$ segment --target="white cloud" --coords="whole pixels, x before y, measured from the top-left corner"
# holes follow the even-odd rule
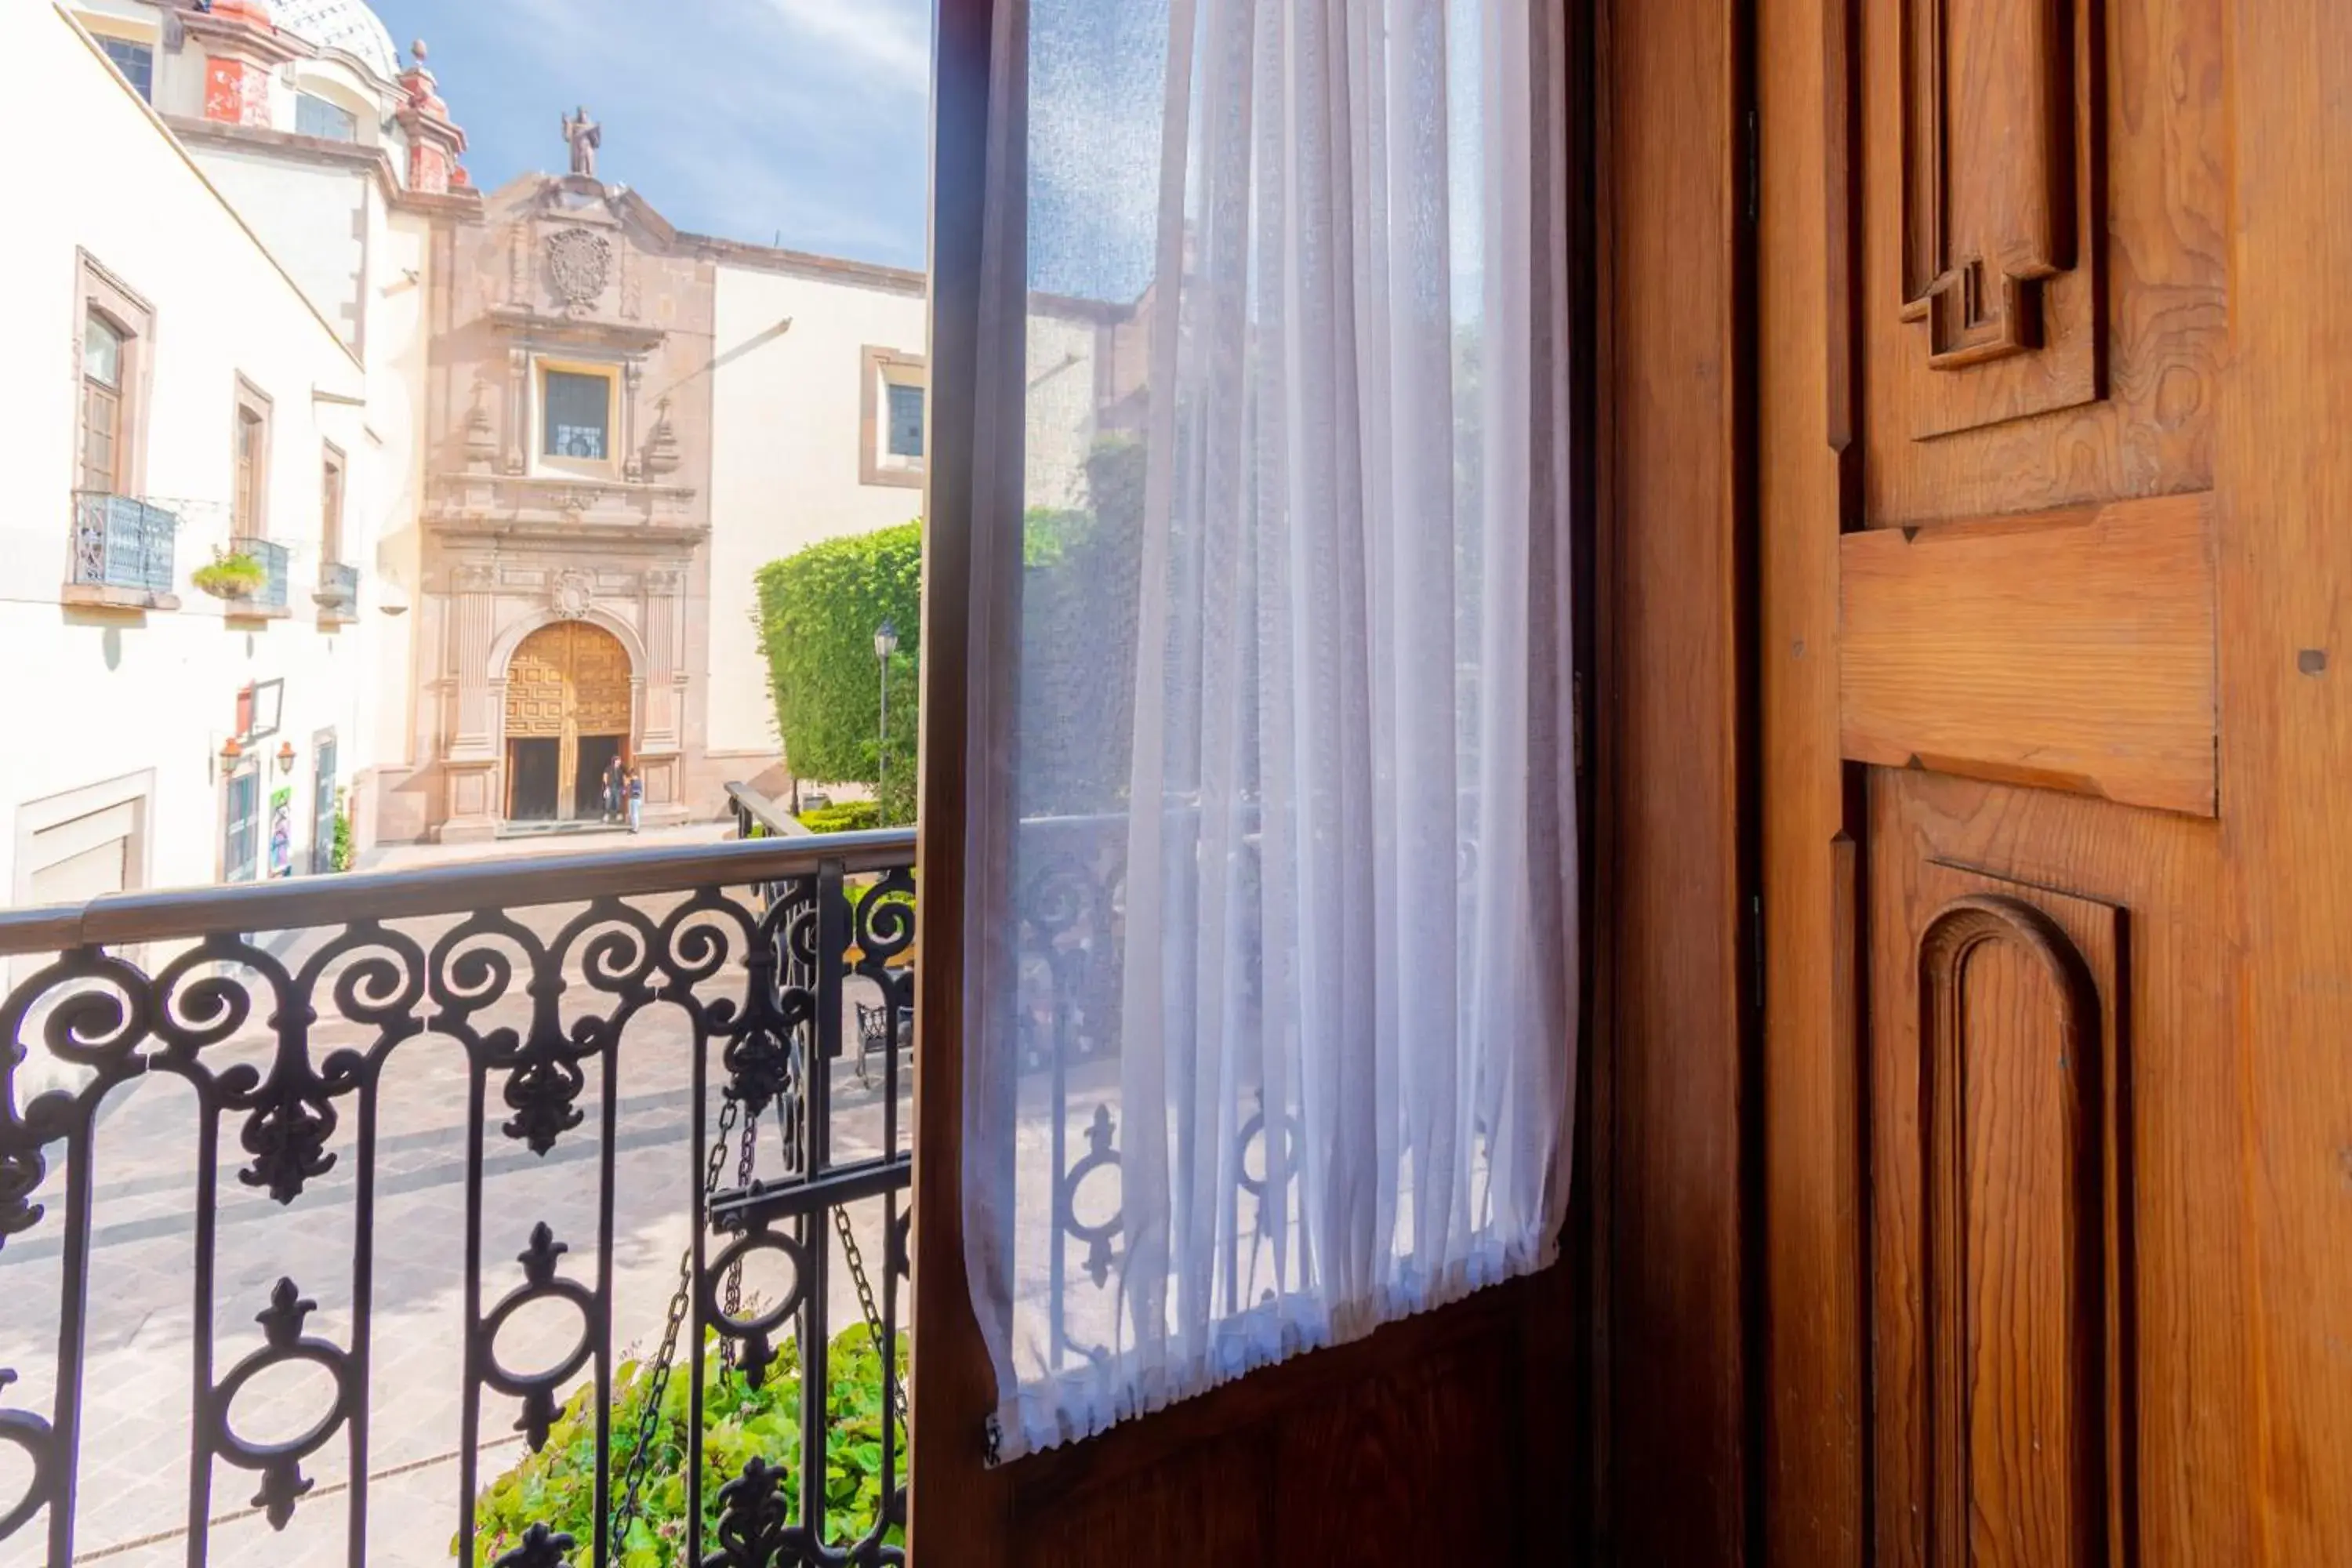
[[[828,52],[837,61],[863,66],[883,85],[903,91],[928,93],[930,72],[930,44],[928,5],[901,0],[885,4],[872,0],[762,0],[767,9],[812,48]]]

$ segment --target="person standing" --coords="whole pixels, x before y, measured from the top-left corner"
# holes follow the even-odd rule
[[[617,751],[608,761],[603,775],[603,819],[609,824],[619,822],[623,812],[625,768]]]
[[[625,781],[627,826],[632,834],[637,833],[641,826],[644,786],[642,775],[634,766],[626,771]]]

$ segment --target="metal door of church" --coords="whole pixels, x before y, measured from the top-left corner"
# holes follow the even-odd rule
[[[508,816],[534,816],[533,804],[516,799],[514,753],[516,742],[552,739],[559,743],[553,816],[568,820],[593,807],[595,781],[581,779],[581,742],[604,737],[625,750],[631,724],[631,668],[626,651],[614,636],[593,624],[565,620],[533,632],[518,648],[509,665],[505,701],[509,783]]]

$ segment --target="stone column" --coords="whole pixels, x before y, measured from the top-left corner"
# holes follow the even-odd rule
[[[642,358],[632,355],[624,365],[625,391],[622,412],[621,450],[624,455],[624,478],[633,482],[641,480],[644,476],[638,436],[638,405],[644,368]]]
[[[446,104],[437,93],[437,81],[426,65],[427,48],[421,39],[412,45],[412,64],[397,79],[406,100],[395,114],[408,139],[407,186],[413,193],[438,195],[467,188],[469,180],[458,160],[467,145],[464,132],[448,120]]]
[[[679,695],[682,678],[683,574],[673,567],[655,567],[645,573],[645,628],[647,663],[643,686],[644,731],[640,754],[646,780],[646,817],[649,822],[669,823],[686,819],[682,768],[682,713]]]
[[[493,682],[488,668],[495,631],[495,571],[490,565],[471,564],[454,567],[451,576],[453,607],[447,643],[449,667],[446,672],[457,692],[455,725],[446,763],[448,814],[438,836],[445,842],[474,841],[493,837],[503,816],[503,760],[499,746],[503,729],[503,679]]]

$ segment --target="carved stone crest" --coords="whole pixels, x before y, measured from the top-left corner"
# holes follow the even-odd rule
[[[583,227],[572,227],[551,234],[545,242],[550,276],[566,310],[583,310],[593,306],[605,291],[612,258],[610,242],[604,237]]]
[[[551,585],[551,605],[556,614],[565,618],[576,620],[585,616],[591,605],[594,592],[594,581],[591,573],[579,569],[568,569],[553,575]]]

